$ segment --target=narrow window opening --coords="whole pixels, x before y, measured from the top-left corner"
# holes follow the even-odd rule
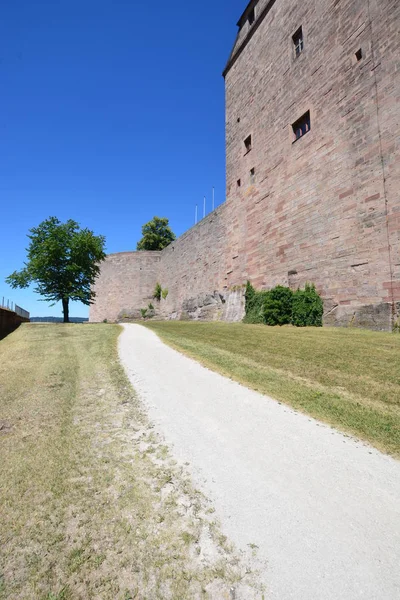
[[[361,61],[363,57],[363,53],[361,47],[355,54],[355,55],[357,62]]]
[[[244,140],[245,150],[246,148],[246,153],[251,151],[252,147],[252,136],[250,135]]]
[[[238,179],[237,182],[237,187],[241,187],[241,179]]]
[[[292,37],[294,48],[295,56],[296,58],[300,56],[304,49],[304,40],[302,26],[300,26],[300,27],[295,33]]]
[[[310,111],[308,111],[292,125],[293,133],[293,143],[299,139],[309,132],[311,128],[310,117]]]
[[[248,22],[250,26],[252,26],[255,20],[255,8],[253,8],[248,14]]]
[[[241,120],[239,116],[237,119],[237,123],[240,123]]]
[[[252,168],[250,171],[250,184],[254,184],[255,182],[255,168]]]

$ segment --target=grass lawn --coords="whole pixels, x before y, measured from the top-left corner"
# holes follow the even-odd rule
[[[321,328],[268,327],[261,325],[185,322],[158,322],[147,321],[146,326],[156,332],[166,343],[198,360],[208,367],[291,406],[369,442],[381,450],[400,457],[400,335],[353,329]]]
[[[10,600],[138,600],[231,599],[230,588],[247,578],[246,569],[220,533],[207,500],[193,488],[189,478],[171,457],[168,450],[148,420],[118,361],[117,339],[121,329],[116,325],[50,325],[32,324],[23,326],[0,343],[0,598]],[[208,554],[200,542],[206,537]]]

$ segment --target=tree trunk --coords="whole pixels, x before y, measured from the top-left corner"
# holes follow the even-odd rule
[[[64,323],[69,323],[69,298],[63,298],[62,301],[63,311],[64,319]]]

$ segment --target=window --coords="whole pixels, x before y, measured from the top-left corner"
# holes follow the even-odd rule
[[[252,8],[248,14],[248,22],[250,26],[252,26],[255,20],[255,8]]]
[[[293,142],[297,141],[300,138],[310,131],[311,126],[310,121],[310,111],[307,111],[302,117],[295,122],[292,126],[294,137]]]
[[[294,47],[295,56],[296,58],[300,56],[300,55],[304,49],[304,40],[302,26],[295,32],[295,33],[292,38]]]
[[[362,49],[360,48],[355,54],[355,55],[357,62],[361,61],[361,60],[363,57]]]
[[[241,179],[238,179],[237,182],[237,187],[241,187]]]
[[[250,185],[254,184],[255,182],[255,168],[252,168],[250,171]]]
[[[250,135],[244,140],[245,150],[246,148],[246,153],[250,152],[252,148],[252,136]]]

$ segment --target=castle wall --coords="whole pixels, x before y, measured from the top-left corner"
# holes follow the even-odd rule
[[[168,288],[168,295],[165,301],[161,301],[161,313],[168,318],[191,318],[211,320],[215,319],[240,320],[243,315],[243,294],[238,294],[228,288],[227,282],[228,278],[225,262],[226,228],[229,220],[225,204],[223,204],[169,246],[162,251],[160,267],[160,282],[163,288]]]
[[[140,309],[147,307],[152,300],[154,288],[157,281],[160,261],[160,252],[128,252],[109,255],[101,265],[101,271],[94,287],[96,295],[96,301],[90,308],[89,321],[94,322],[101,322],[106,319],[110,321],[117,321],[127,317],[134,318],[141,318]]]
[[[139,309],[148,305],[157,282],[169,290],[167,298],[156,305],[159,317],[239,320],[243,314],[243,284],[249,279],[256,288],[270,288],[280,283],[295,288],[313,281],[324,300],[326,324],[390,329],[400,310],[400,162],[399,157],[400,81],[399,0],[301,0],[259,0],[248,6],[240,21],[242,26],[225,70],[226,107],[227,202],[160,253],[127,253],[108,256],[96,286],[98,298],[89,315],[95,321],[141,315]],[[311,130],[294,142],[293,124],[309,110]],[[292,36],[302,25],[305,49],[296,58]],[[255,22],[250,24],[247,17],[255,4]],[[251,134],[252,150],[246,150],[244,140]]]
[[[270,287],[279,283],[296,287],[313,280],[324,298],[327,311],[326,322],[334,324],[358,324],[389,329],[392,300],[399,300],[399,188],[398,133],[400,73],[398,68],[400,5],[396,0],[377,1],[347,0],[336,2],[277,0],[271,7],[238,57],[227,68],[226,83],[227,206],[230,216],[226,247],[230,273],[227,285],[232,286],[249,279],[258,287]],[[311,131],[293,143],[292,124],[308,110],[311,114]],[[304,51],[295,59],[292,36],[301,25],[304,33]],[[246,153],[244,142],[248,135],[252,135],[252,149]],[[255,183],[250,182],[250,169],[255,169]],[[358,62],[355,54],[361,47],[363,56]]]
[[[151,301],[155,309],[155,316],[170,319],[200,319],[207,320],[222,319],[232,321],[242,320],[244,312],[243,289],[228,289],[225,263],[226,223],[227,215],[225,203],[211,213],[161,252],[132,252],[109,255],[101,266],[101,273],[95,284],[96,300],[90,309],[90,322],[113,321],[141,317],[140,308],[146,308]],[[153,293],[157,283],[169,291],[167,297],[159,302],[153,299]]]

